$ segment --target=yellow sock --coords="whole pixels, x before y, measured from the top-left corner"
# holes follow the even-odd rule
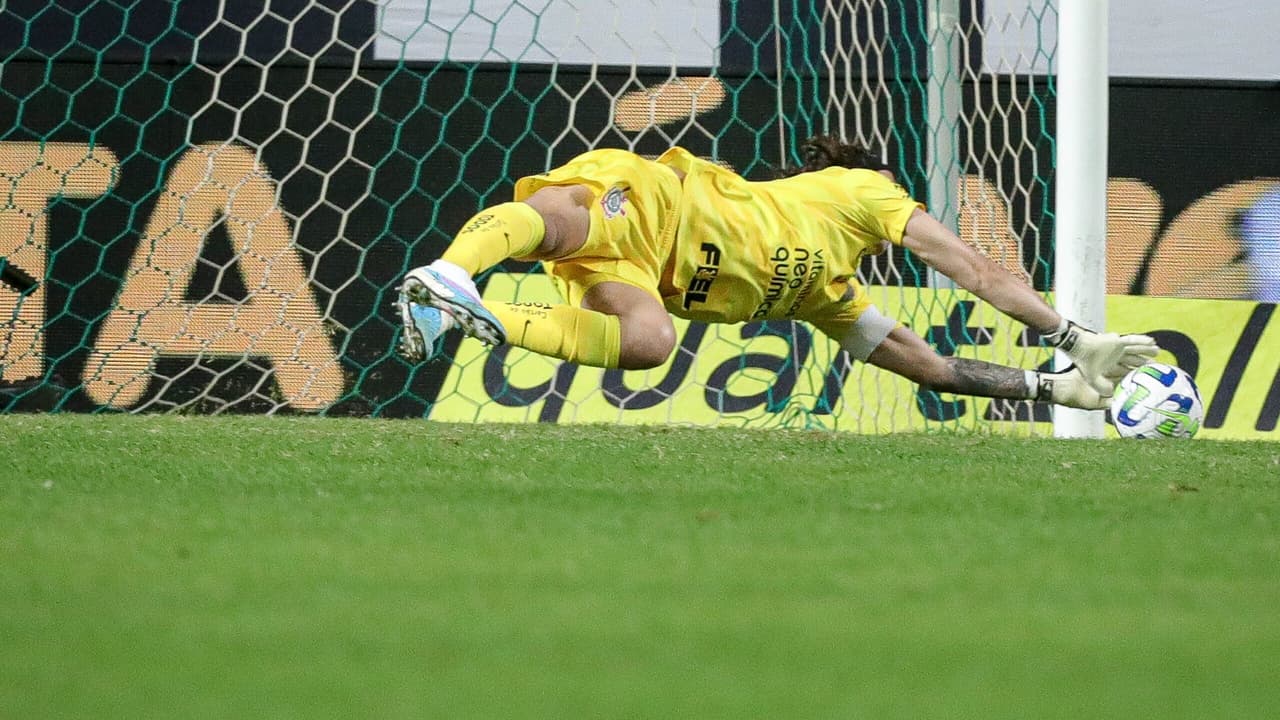
[[[467,222],[444,253],[442,259],[461,267],[473,276],[510,257],[521,257],[534,251],[543,240],[545,233],[545,224],[540,214],[525,202],[507,202],[481,211]]]
[[[546,355],[585,365],[607,368],[618,368],[620,355],[621,327],[619,317],[562,304],[546,305],[485,302],[485,306],[501,321],[506,331],[509,343]]]

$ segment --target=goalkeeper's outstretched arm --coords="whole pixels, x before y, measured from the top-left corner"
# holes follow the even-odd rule
[[[919,336],[899,325],[867,356],[867,362],[900,375],[931,389],[943,392],[996,398],[1041,400],[1083,409],[1102,409],[1108,404],[1107,398],[1088,383],[1080,369],[1075,367],[1057,372],[1044,372],[1008,367],[974,359],[940,356]]]
[[[1005,314],[1040,332],[1049,343],[1067,352],[1080,368],[1086,380],[1102,395],[1109,396],[1117,381],[1130,370],[1142,365],[1157,354],[1158,347],[1153,339],[1144,335],[1099,334],[1074,324],[1060,315],[1027,283],[983,255],[925,212],[916,209],[906,226],[902,243],[926,263]]]
[[[1046,335],[1056,332],[1063,322],[1062,316],[1053,308],[1027,283],[991,260],[966,243],[935,219],[923,211],[917,209],[907,223],[902,245],[914,253],[926,264],[945,275],[961,287],[972,292],[1003,313]]]

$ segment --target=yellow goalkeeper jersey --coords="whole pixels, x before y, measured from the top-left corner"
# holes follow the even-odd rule
[[[668,311],[677,316],[711,323],[787,318],[800,319],[848,296],[862,255],[879,251],[883,240],[900,245],[907,221],[915,209],[924,207],[888,178],[873,170],[833,168],[765,182],[749,181],[727,169],[697,157],[682,148],[672,148],[657,161],[685,172],[675,243],[669,260],[671,283],[680,293],[663,298]]]

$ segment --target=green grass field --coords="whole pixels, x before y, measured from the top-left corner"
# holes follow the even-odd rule
[[[261,418],[0,416],[0,718],[505,718],[509,717],[1274,718],[1280,701],[1280,444],[1079,442],[945,436],[866,437],[812,433],[538,426],[456,426],[423,422]]]

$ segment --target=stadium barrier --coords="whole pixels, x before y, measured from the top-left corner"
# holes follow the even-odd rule
[[[1046,433],[1051,411],[1049,405],[958,397],[922,390],[902,378],[848,361],[835,344],[802,323],[776,322],[711,327],[676,319],[678,350],[664,366],[644,372],[583,368],[508,347],[491,352],[469,339],[459,348],[430,419],[460,422],[648,423],[832,429],[860,433],[883,433],[905,430],[950,431],[962,428],[987,432]],[[1164,350],[1159,360],[1176,364],[1196,377],[1207,410],[1202,437],[1229,439],[1280,439],[1280,326],[1273,303],[1132,296],[1108,296],[1108,324],[1154,335]],[[1039,337],[962,292],[877,286],[867,289],[879,306],[934,343],[943,354],[1046,369],[1052,356]],[[501,274],[491,278],[485,296],[492,300],[537,303],[556,302],[556,292],[546,275]]]

